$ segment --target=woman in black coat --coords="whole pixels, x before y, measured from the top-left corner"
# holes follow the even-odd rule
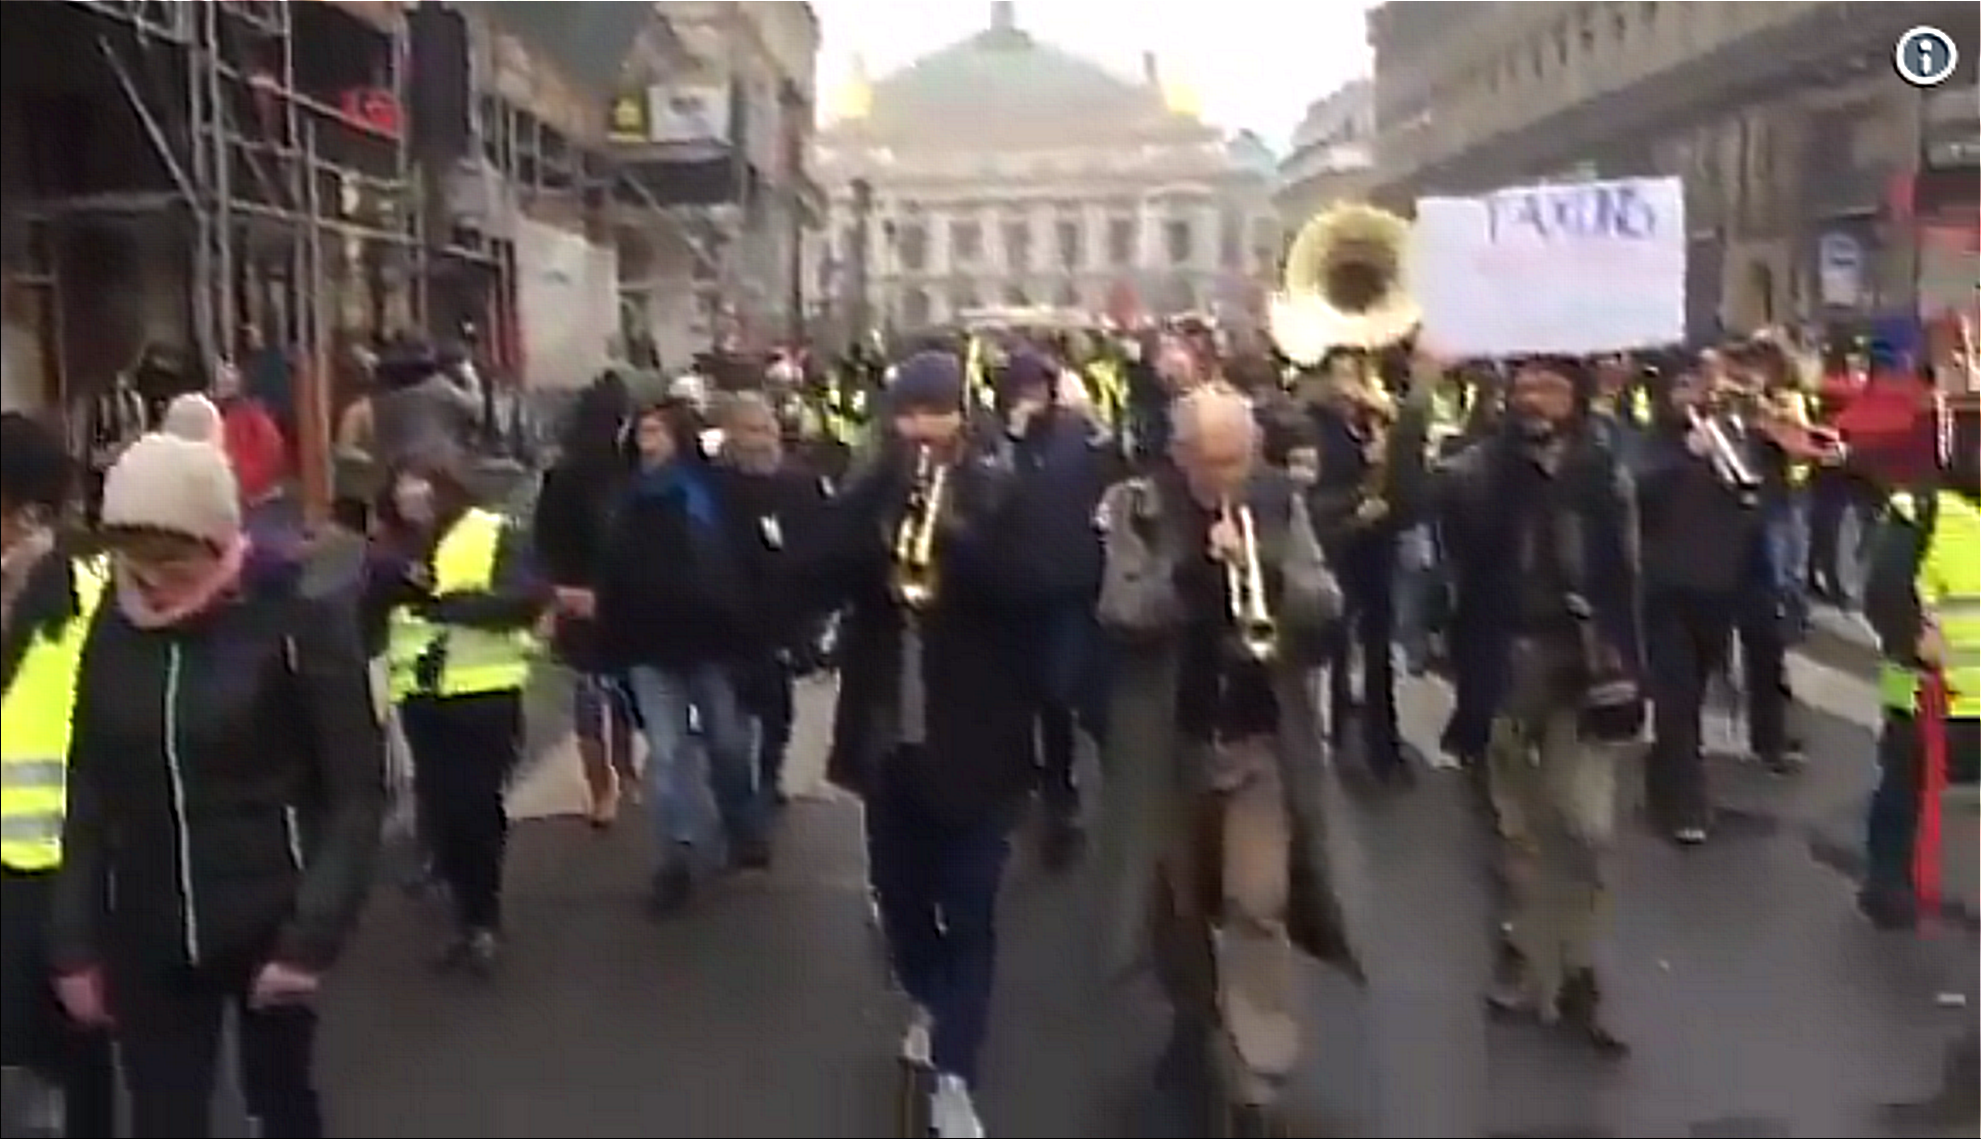
[[[324,1132],[312,1075],[315,995],[357,917],[371,879],[385,799],[383,734],[374,709],[354,614],[336,603],[304,598],[294,566],[260,564],[241,530],[237,492],[224,455],[212,445],[153,434],[132,445],[107,476],[101,515],[114,573],[95,619],[78,680],[63,839],[65,859],[56,884],[51,941],[59,997],[76,1022],[114,1030],[123,1063],[133,1135],[146,1139],[207,1135],[223,1015],[236,1009],[245,1098],[264,1135],[308,1139]]]
[[[531,523],[539,570],[553,589],[555,623],[552,643],[559,660],[575,675],[573,717],[589,798],[588,818],[594,827],[607,827],[615,820],[622,794],[635,794],[639,777],[633,761],[630,704],[622,683],[605,670],[599,652],[596,617],[598,573],[617,497],[624,492],[628,471],[621,449],[631,402],[624,380],[608,372],[580,395],[565,432],[558,461],[545,473]]]

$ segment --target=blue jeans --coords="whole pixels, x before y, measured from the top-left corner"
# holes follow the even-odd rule
[[[1395,586],[1395,638],[1402,650],[1408,669],[1418,673],[1426,668],[1430,657],[1431,613],[1437,579],[1438,559],[1434,532],[1430,526],[1416,526],[1399,536]]]
[[[1808,507],[1807,496],[1798,488],[1783,502],[1771,507],[1766,526],[1770,563],[1785,622],[1785,632],[1791,643],[1799,642],[1806,633],[1810,614],[1805,578],[1809,544]]]
[[[640,666],[630,671],[628,682],[648,745],[647,777],[663,852],[683,846],[705,850],[717,844],[708,803],[711,792],[723,839],[733,844],[759,841],[763,836],[764,809],[757,788],[753,725],[740,707],[732,677],[723,666],[708,664],[677,670]]]
[[[956,828],[936,818],[894,779],[884,775],[865,802],[865,823],[870,875],[892,968],[901,987],[932,1016],[931,1060],[936,1069],[974,1084],[987,1027],[995,974],[997,900],[1011,845],[1005,828],[997,821]]]

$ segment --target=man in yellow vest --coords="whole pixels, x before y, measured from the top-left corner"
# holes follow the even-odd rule
[[[84,641],[104,579],[95,564],[71,559],[56,539],[56,525],[68,500],[69,458],[53,435],[25,416],[9,412],[0,423],[0,615],[0,676],[4,676],[4,707],[0,707],[0,1065],[6,1085],[0,1091],[0,1134],[102,1136],[114,1134],[114,1086],[108,1040],[69,1024],[56,1002],[45,943],[51,883],[60,866],[66,768],[75,677]]]
[[[1893,494],[1866,587],[1865,613],[1879,636],[1885,659],[1879,679],[1885,720],[1878,748],[1881,777],[1869,808],[1866,831],[1867,871],[1859,907],[1881,929],[1906,929],[1916,924],[1921,906],[1915,869],[1945,858],[1943,851],[1918,849],[1922,843],[1944,842],[1970,863],[1975,856],[1971,834],[1942,835],[1920,823],[1930,816],[1937,821],[1940,803],[1926,796],[1935,785],[1974,784],[1981,776],[1981,401],[1971,392],[1940,412],[1940,488]],[[1894,1133],[1973,1127],[1981,1112],[1981,1032],[1970,1018],[1968,1030],[1946,1051],[1940,1088],[1925,1102],[1892,1105]],[[1920,697],[1928,676],[1938,680],[1944,693],[1944,781],[1926,767],[1930,759]]]
[[[398,474],[390,491],[388,516],[397,532],[391,555],[380,554],[371,568],[373,606],[390,607],[387,655],[391,689],[414,762],[414,789],[429,851],[454,908],[456,928],[439,964],[481,975],[493,968],[499,945],[502,883],[508,825],[503,798],[522,740],[522,696],[533,648],[532,631],[552,597],[532,568],[523,533],[496,514],[470,506],[458,479],[444,469]]]

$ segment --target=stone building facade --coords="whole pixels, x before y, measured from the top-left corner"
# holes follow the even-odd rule
[[[811,4],[675,0],[651,5],[619,76],[614,147],[623,175],[617,191],[620,319],[631,354],[678,366],[713,346],[760,349],[801,335],[806,306],[802,256],[807,233],[819,223],[824,208],[809,169],[816,110],[819,21]],[[688,100],[702,100],[703,115],[677,113]]]
[[[1892,47],[1901,31],[1920,24],[1938,25],[1971,44],[1979,22],[1974,6],[1951,3],[1386,3],[1370,11],[1367,28],[1375,55],[1376,194],[1399,206],[1426,192],[1466,193],[1546,178],[1677,175],[1685,179],[1690,252],[1689,324],[1695,334],[1789,320],[1860,320],[1942,303],[1929,268],[1938,240],[1918,226],[1911,188],[1929,161],[1927,99],[1892,74]],[[1971,60],[1951,86],[1969,85],[1964,114],[1974,108]]]
[[[1309,105],[1292,138],[1289,154],[1279,163],[1275,205],[1289,234],[1332,202],[1360,198],[1374,174],[1375,111],[1373,82],[1367,78],[1353,80]]]
[[[1128,317],[1201,310],[1237,321],[1256,311],[1277,250],[1277,223],[1272,212],[1273,161],[1262,144],[1249,135],[1230,136],[1201,120],[1191,93],[1166,80],[1151,55],[1138,82],[1037,39],[1019,26],[1012,3],[998,3],[985,29],[877,80],[858,78],[820,139],[816,166],[829,201],[830,226],[813,264],[842,317],[909,329],[948,322],[971,309],[1009,305],[1052,305]]]

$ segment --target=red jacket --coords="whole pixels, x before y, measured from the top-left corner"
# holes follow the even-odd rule
[[[1888,486],[1907,486],[1931,478],[1937,469],[1939,424],[1932,391],[1917,383],[1892,380],[1866,385],[1832,421],[1850,449],[1852,467]]]
[[[288,475],[286,442],[273,417],[256,401],[250,398],[237,398],[227,402],[222,412],[223,442],[238,483],[243,503],[251,504],[263,500],[280,487]]]

